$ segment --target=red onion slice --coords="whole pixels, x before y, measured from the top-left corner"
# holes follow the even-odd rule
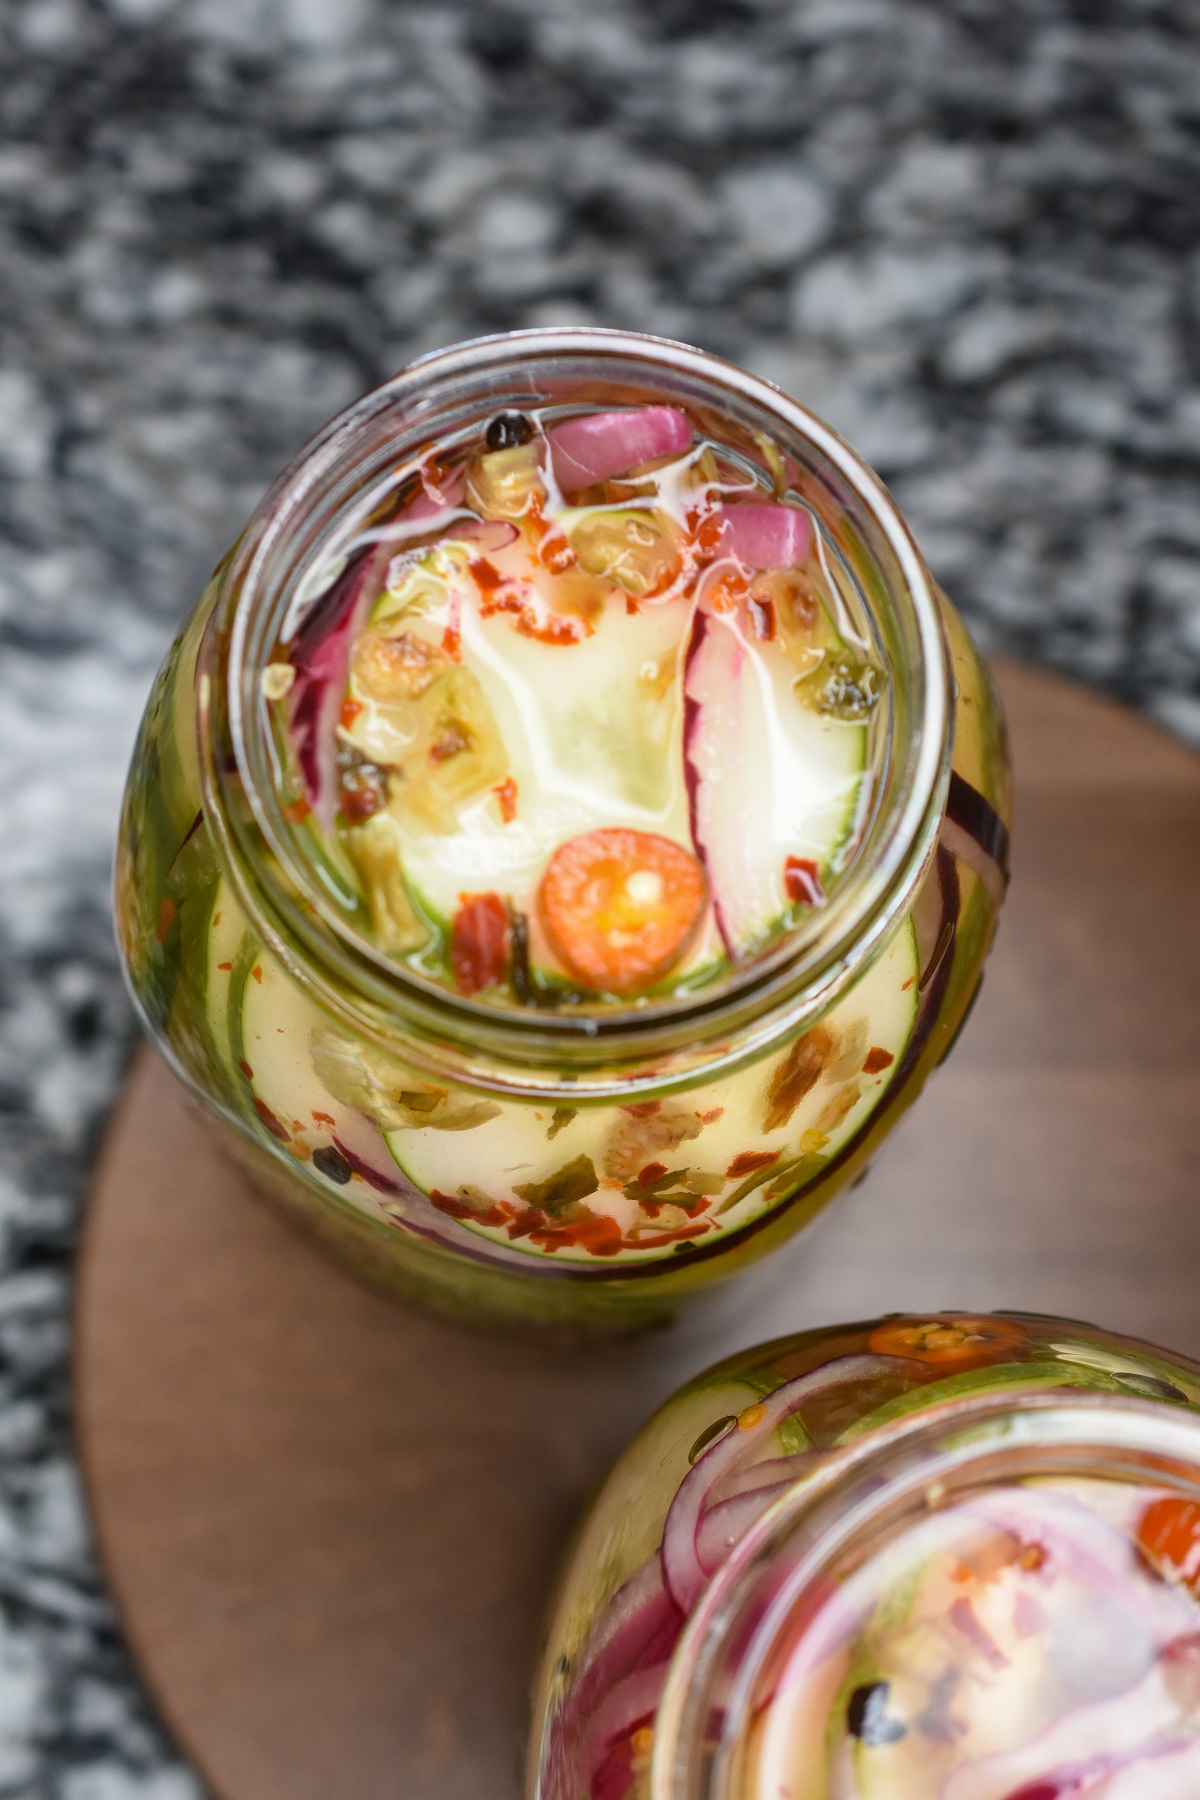
[[[653,1718],[667,1674],[667,1661],[662,1661],[652,1666],[636,1671],[617,1684],[604,1699],[589,1722],[579,1749],[577,1767],[583,1778],[583,1792],[595,1796],[595,1779],[601,1765],[613,1747],[629,1737],[637,1727]]]
[[[290,696],[289,729],[309,804],[325,831],[331,830],[337,803],[336,730],[348,679],[353,645],[375,601],[389,556],[387,546],[373,545],[352,558],[331,588],[313,604],[296,634],[290,658],[298,676]]]
[[[721,509],[719,516],[721,529],[719,545],[722,554],[733,556],[748,569],[763,570],[793,567],[804,562],[808,554],[810,539],[809,515],[799,507],[763,502],[748,502]]]
[[[664,1587],[660,1560],[655,1556],[647,1560],[612,1598],[575,1658],[571,1686],[560,1716],[564,1723],[585,1717],[616,1682],[647,1661],[660,1661],[671,1649],[685,1621]]]
[[[683,1614],[689,1614],[707,1586],[709,1577],[699,1555],[699,1533],[706,1501],[717,1482],[754,1457],[770,1440],[771,1434],[810,1397],[840,1382],[863,1378],[895,1366],[895,1358],[871,1355],[846,1355],[778,1387],[762,1400],[763,1414],[748,1430],[735,1426],[700,1456],[679,1486],[665,1521],[661,1550],[665,1585]]]
[[[708,878],[717,927],[729,958],[734,961],[755,941],[776,911],[755,856],[747,819],[752,818],[754,772],[748,766],[745,739],[746,710],[755,700],[745,645],[735,620],[700,607],[694,616],[684,664],[684,770],[694,848]]]
[[[443,474],[438,480],[421,471],[422,490],[398,515],[400,519],[419,520],[434,517],[439,513],[460,505],[466,490],[466,468],[460,467]]]
[[[709,1581],[718,1570],[744,1535],[778,1497],[789,1490],[793,1482],[786,1479],[764,1484],[712,1505],[702,1515],[696,1539],[697,1558]]]
[[[362,1114],[347,1114],[332,1141],[355,1173],[376,1191],[391,1196],[403,1196],[412,1189],[398,1178],[398,1169],[377,1126]]]
[[[1019,1498],[999,1491],[975,1496],[964,1510],[1021,1540],[1038,1542],[1047,1552],[1049,1572],[1060,1573],[1090,1591],[1109,1594],[1137,1617],[1146,1630],[1163,1641],[1177,1636],[1188,1625],[1195,1626],[1196,1604],[1186,1595],[1167,1583],[1154,1583],[1137,1576],[1137,1555],[1128,1535],[1074,1498],[1042,1489],[1038,1493],[1036,1506],[1022,1505]]]
[[[789,1456],[769,1458],[755,1462],[729,1475],[714,1488],[712,1498],[717,1504],[763,1488],[784,1483],[790,1484],[813,1469],[823,1460],[821,1451],[805,1450]]]
[[[686,452],[692,445],[692,428],[685,414],[676,408],[660,405],[622,411],[592,413],[564,421],[547,432],[553,472],[561,490],[574,491],[627,471],[644,462],[664,456]]]
[[[1078,1800],[1100,1790],[1107,1800],[1181,1800],[1200,1791],[1200,1739],[1179,1736],[1179,1709],[1165,1693],[1157,1663],[1143,1679],[1123,1694],[1069,1710],[1026,1746],[986,1756],[953,1774],[941,1788],[939,1800]]]

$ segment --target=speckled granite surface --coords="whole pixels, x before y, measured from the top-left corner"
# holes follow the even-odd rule
[[[417,351],[486,328],[584,319],[684,336],[751,363],[826,414],[880,466],[984,640],[1105,683],[1200,743],[1200,6],[1189,0],[788,0],[511,0],[489,6],[319,0],[12,0],[0,12],[5,71],[0,93],[0,958],[0,1796],[182,1800],[198,1791],[149,1717],[94,1570],[70,1452],[66,1354],[71,1250],[89,1159],[132,1040],[106,919],[110,843],[124,764],[144,692],[172,628],[275,469],[327,414]]]

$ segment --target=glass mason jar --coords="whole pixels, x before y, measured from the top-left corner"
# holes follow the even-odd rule
[[[648,1423],[615,1466],[578,1535],[557,1596],[536,1691],[527,1791],[531,1800],[1059,1800],[1094,1792],[1113,1800],[1175,1800],[1200,1789],[1200,1366],[1087,1325],[1041,1317],[936,1315],[816,1330],[740,1353],[685,1385]]]
[[[768,383],[693,348],[621,332],[557,329],[481,339],[424,358],[333,420],[284,472],[215,576],[167,658],[148,703],[129,777],[116,871],[117,932],[143,1023],[178,1073],[219,1119],[258,1183],[340,1258],[379,1285],[472,1320],[628,1329],[669,1316],[678,1302],[781,1244],[860,1171],[952,1043],[977,992],[1005,886],[1010,796],[1003,717],[990,679],[952,606],[937,592],[887,491],[835,433]],[[627,997],[518,976],[515,917],[493,893],[512,968],[500,987],[446,981],[448,926],[426,917],[443,973],[383,940],[377,903],[344,851],[346,819],[317,831],[305,748],[296,749],[296,659],[321,619],[346,618],[346,593],[383,545],[404,550],[377,580],[424,580],[441,553],[427,548],[453,488],[468,458],[532,416],[547,433],[600,408],[684,423],[687,468],[707,467],[719,491],[764,500],[736,517],[802,518],[809,573],[870,664],[849,705],[823,721],[837,750],[842,719],[860,719],[862,774],[828,893],[805,886],[816,864],[800,862],[787,928],[706,976]],[[605,717],[589,713],[578,646],[544,650],[535,699],[511,714],[514,732],[554,719],[560,753],[606,756]],[[728,833],[742,782],[748,817],[774,755],[751,712],[730,732],[722,744]],[[627,587],[604,632],[659,628],[666,613],[639,602]],[[640,751],[636,777],[655,780],[679,750],[679,718],[695,701],[691,664],[670,747]],[[697,550],[691,586],[674,586],[683,627],[716,553]],[[559,515],[572,528],[597,516],[577,503]],[[417,649],[448,667],[447,650],[424,639]],[[576,713],[565,714],[560,689],[574,682]],[[330,727],[345,751],[345,705]]]

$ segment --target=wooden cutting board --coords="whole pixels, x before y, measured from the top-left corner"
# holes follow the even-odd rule
[[[1087,1317],[1200,1355],[1200,761],[1134,715],[1045,675],[1007,666],[998,670],[1012,726],[1018,790],[1013,886],[982,996],[956,1051],[858,1188],[787,1249],[666,1334],[575,1354],[459,1331],[404,1311],[351,1283],[256,1202],[153,1053],[138,1057],[97,1171],[77,1279],[76,1392],[79,1443],[105,1565],[139,1663],[166,1718],[221,1800],[512,1800],[519,1790],[527,1689],[553,1568],[586,1495],[635,1426],[688,1374],[745,1343],[820,1322],[896,1309],[1009,1307]]]

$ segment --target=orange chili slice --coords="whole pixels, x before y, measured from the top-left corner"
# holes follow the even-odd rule
[[[1179,1496],[1164,1496],[1149,1503],[1139,1520],[1136,1533],[1137,1546],[1160,1575],[1187,1588],[1194,1594],[1200,1594],[1200,1504]]]
[[[883,1321],[869,1335],[866,1347],[869,1352],[898,1356],[959,1371],[1006,1360],[1029,1343],[1029,1331],[1015,1321],[995,1317],[942,1314],[923,1317],[904,1317]]]
[[[570,972],[586,986],[618,994],[630,994],[651,985],[678,960],[698,926],[707,897],[705,876],[697,860],[674,840],[625,828],[607,828],[584,834],[562,845],[550,860],[540,888],[540,910],[548,938]]]

